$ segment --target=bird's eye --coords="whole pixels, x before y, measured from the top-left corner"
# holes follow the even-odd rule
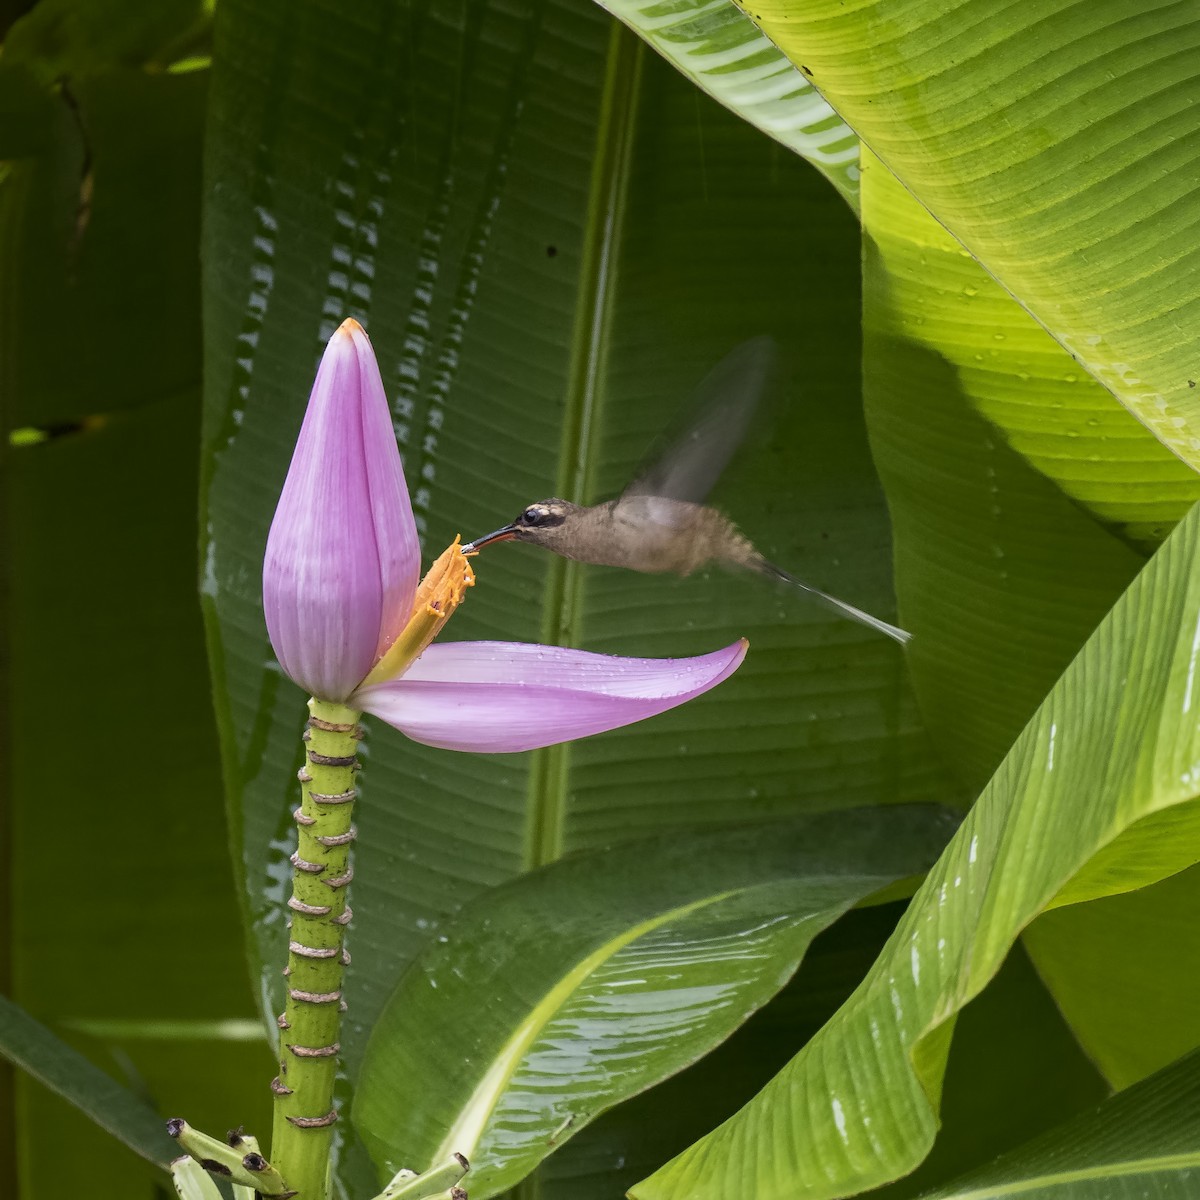
[[[537,525],[544,515],[544,510],[537,506],[530,506],[522,512],[520,519],[520,523],[527,525]]]

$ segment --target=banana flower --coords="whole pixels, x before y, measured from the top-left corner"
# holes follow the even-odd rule
[[[475,582],[471,564],[456,539],[418,583],[420,559],[418,536],[380,372],[366,333],[355,320],[346,320],[334,334],[323,356],[267,543],[263,577],[265,618],[273,649],[284,673],[315,697],[372,714],[419,742],[460,751],[509,752],[528,750],[599,733],[653,716],[708,691],[738,668],[747,650],[745,639],[699,657],[672,659],[625,658],[560,647],[491,641],[430,644]]]

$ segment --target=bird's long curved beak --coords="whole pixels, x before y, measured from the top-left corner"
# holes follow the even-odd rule
[[[474,552],[491,543],[500,541],[513,540],[516,535],[516,523],[511,523],[491,533],[475,539],[462,547],[464,553]]]

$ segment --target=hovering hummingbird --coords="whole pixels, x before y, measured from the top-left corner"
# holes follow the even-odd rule
[[[875,629],[904,644],[911,634],[805,583],[768,561],[724,514],[703,502],[740,443],[775,362],[775,344],[766,336],[739,345],[716,366],[700,385],[697,403],[700,415],[676,442],[634,478],[618,498],[586,507],[557,497],[530,503],[514,521],[462,547],[469,553],[494,542],[515,540],[536,544],[571,560],[648,572],[687,575],[711,562],[745,569],[793,585],[844,616]]]

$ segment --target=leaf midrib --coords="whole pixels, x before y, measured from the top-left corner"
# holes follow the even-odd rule
[[[616,259],[623,228],[643,52],[641,41],[615,19],[612,25],[583,240],[580,275],[568,373],[556,495],[581,504],[588,499],[598,451],[597,423],[602,402],[601,380],[606,359],[616,278]],[[529,776],[524,869],[529,870],[556,860],[562,853],[570,746],[562,744],[535,751]],[[547,645],[569,645],[578,640],[582,593],[578,564],[555,555],[551,558],[546,580],[541,639]]]
[[[593,973],[632,943],[668,923],[724,901],[749,889],[743,886],[704,896],[655,915],[615,935],[582,959],[550,988],[508,1039],[462,1109],[461,1114],[431,1159],[435,1164],[455,1153],[473,1156],[496,1106],[526,1052],[541,1032],[579,990]]]

